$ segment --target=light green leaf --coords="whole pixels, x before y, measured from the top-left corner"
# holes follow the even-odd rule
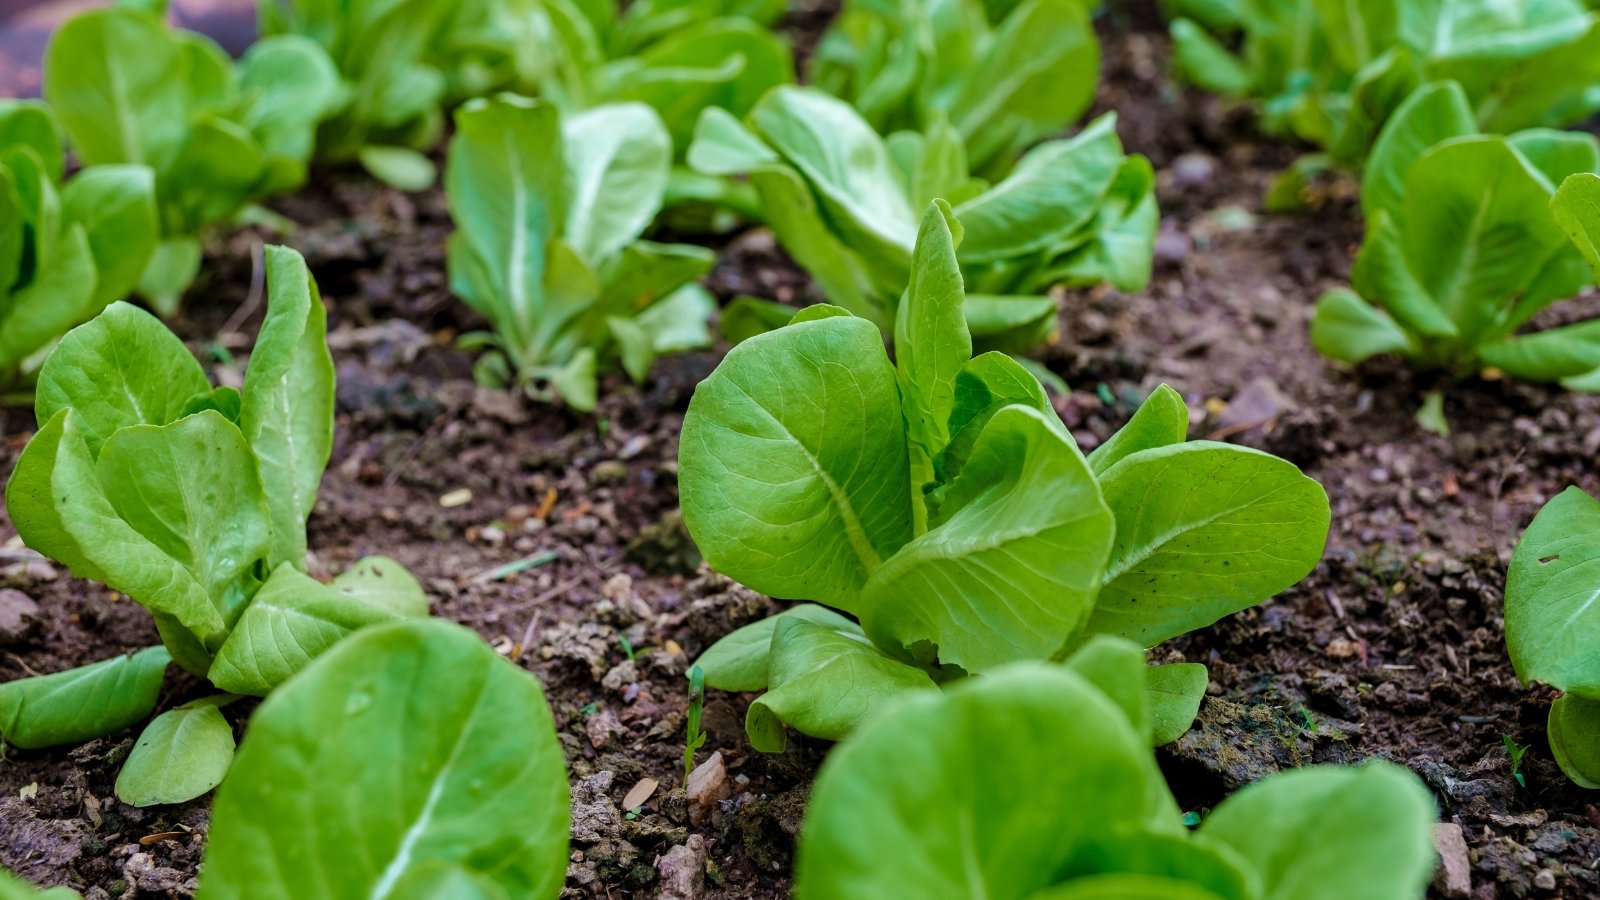
[[[715,299],[708,291],[696,284],[686,284],[673,291],[641,312],[634,320],[651,336],[652,349],[657,355],[671,354],[710,347],[713,341],[709,323],[717,308]]]
[[[1286,461],[1255,450],[1218,443],[1198,441],[1138,452],[1107,470],[1099,480],[1107,505],[1116,516],[1116,539],[1089,632],[1118,634],[1146,647],[1213,623],[1222,617],[1260,603],[1303,578],[1322,557],[1330,521],[1329,503],[1322,487]]]
[[[1381,760],[1353,768],[1325,766],[1283,772],[1232,795],[1214,810],[1200,828],[1199,835],[1225,844],[1262,874],[1263,900],[1339,900],[1422,896],[1436,863],[1431,836],[1435,815],[1432,795],[1417,777],[1405,769]]]
[[[34,280],[5,300],[6,311],[0,320],[0,366],[16,365],[47,346],[67,329],[91,317],[98,311],[95,306],[96,271],[92,250],[82,225],[73,224],[57,238],[42,269],[35,269]],[[35,242],[34,253],[43,246]]]
[[[304,570],[306,550],[305,525],[312,510],[333,443],[335,380],[333,362],[326,343],[326,313],[316,286],[298,252],[283,246],[266,247],[267,312],[244,378],[240,426],[257,459],[263,484],[271,488],[267,493],[274,543],[267,565],[272,569],[286,562]]]
[[[357,629],[401,618],[397,612],[321,584],[284,562],[255,595],[219,649],[206,677],[218,688],[232,693],[265,696],[306,667],[311,661]]]
[[[432,161],[424,155],[412,149],[398,146],[367,145],[358,150],[357,158],[363,168],[377,180],[397,189],[408,192],[422,192],[432,187],[437,179],[437,171]]]
[[[1100,835],[1139,828],[1145,820],[1147,790],[1158,781],[1147,745],[1118,708],[1084,678],[1062,667],[1032,663],[961,683],[942,693],[929,692],[904,698],[892,709],[870,721],[829,755],[816,781],[800,839],[796,869],[797,900],[840,900],[863,897],[916,897],[931,900],[962,900],[975,896],[1025,898],[1051,885],[1079,849]],[[1041,798],[1071,797],[1074,814]]]
[[[31,749],[79,743],[112,734],[130,726],[149,715],[155,707],[171,655],[162,647],[150,647],[135,653],[61,672],[13,680],[0,686],[0,737],[16,747]]]
[[[855,622],[827,608],[814,604],[801,604],[740,628],[725,636],[703,652],[693,663],[704,671],[706,686],[720,690],[738,692],[766,690],[773,634],[779,620],[787,617],[800,618],[839,633],[864,639],[865,635]]]
[[[1198,885],[1181,880],[1145,874],[1114,873],[1090,876],[1048,888],[1030,896],[1029,900],[1224,900],[1224,896],[1212,892]]]
[[[415,619],[367,629],[341,643],[266,700],[256,712],[229,777],[217,795],[205,857],[204,900],[289,900],[313,896],[390,897],[423,878],[419,870],[450,863],[513,897],[550,897],[558,892],[566,871],[569,800],[564,760],[538,680],[499,657],[474,633],[435,619]]]
[[[1552,381],[1583,375],[1600,366],[1600,319],[1592,319],[1580,323],[1546,330],[1478,347],[1478,355],[1482,362],[1516,377],[1537,381]]]
[[[1207,90],[1226,95],[1241,96],[1250,91],[1255,80],[1246,66],[1194,21],[1179,18],[1170,23],[1173,43],[1174,68],[1184,79]]]
[[[842,739],[859,724],[902,701],[911,694],[936,688],[926,672],[883,655],[868,642],[798,617],[778,617],[773,629],[768,691],[750,705],[746,719],[746,731],[752,746],[761,752],[780,753],[786,748],[785,724],[811,736],[831,740]]]
[[[40,100],[0,99],[0,148],[10,149],[25,146],[33,149],[44,167],[51,181],[59,183],[63,177],[65,165],[65,151],[62,145],[59,125],[51,108]]]
[[[429,601],[420,583],[404,566],[387,556],[370,556],[360,560],[332,581],[329,586],[345,595],[404,617],[421,617],[429,614]]]
[[[850,316],[790,325],[740,344],[697,389],[684,422],[680,452],[680,488],[685,522],[708,563],[759,592],[782,598],[809,598],[851,612],[870,574],[913,535],[907,452],[893,369],[884,353],[881,335],[870,323]]]
[[[1600,742],[1600,701],[1573,694],[1568,694],[1552,702],[1547,723],[1548,740],[1554,757],[1564,773],[1578,786],[1589,790],[1600,789]]]
[[[1570,487],[1546,504],[1523,534],[1512,557],[1507,575],[1505,595],[1505,625],[1507,649],[1518,676],[1525,684],[1537,681],[1591,696],[1600,695],[1600,591],[1600,503],[1577,487]]]
[[[1008,406],[1019,405],[1037,410],[1069,443],[1073,439],[1056,417],[1053,407],[1038,380],[1017,361],[1002,353],[991,351],[968,360],[956,376],[948,430],[952,437],[935,461],[935,470],[941,482],[949,482],[961,469],[992,416]],[[937,496],[930,496],[929,502],[936,504]]]
[[[95,288],[92,306],[95,312],[124,297],[135,287],[155,247],[159,232],[153,175],[149,169],[141,166],[107,165],[88,168],[76,175],[61,193],[63,220],[83,226],[95,267]]]
[[[114,303],[93,321],[72,330],[51,354],[41,370],[35,399],[38,422],[47,423],[61,410],[71,408],[92,455],[98,458],[102,445],[119,429],[137,424],[166,425],[178,419],[191,398],[212,388],[201,367],[176,336],[152,315],[128,303]]]
[[[1335,360],[1354,363],[1385,353],[1411,354],[1417,351],[1413,339],[1388,316],[1348,289],[1336,288],[1320,296],[1314,311],[1311,329],[1312,342],[1319,352]]]
[[[722,310],[720,329],[725,340],[731,345],[736,346],[753,337],[778,329],[789,323],[798,311],[796,307],[750,296],[738,296]]]
[[[1187,438],[1189,419],[1187,406],[1179,393],[1168,385],[1162,384],[1146,398],[1127,423],[1088,456],[1088,463],[1096,476],[1102,475],[1114,465],[1127,457],[1140,451],[1183,443]]]
[[[157,313],[169,318],[176,313],[183,295],[198,274],[202,259],[202,247],[198,239],[186,236],[166,237],[157,243],[140,277],[137,287],[138,294],[148,300]]]
[[[650,334],[636,321],[612,315],[607,322],[612,337],[616,341],[624,370],[635,383],[642,383],[648,375],[655,358],[655,352]]]
[[[672,160],[672,140],[656,111],[638,102],[598,107],[566,118],[562,126],[569,191],[563,235],[592,266],[598,266],[640,235],[660,209]]]
[[[926,470],[923,482],[931,480],[932,461],[951,439],[948,430],[958,375],[972,356],[971,339],[963,310],[964,284],[955,253],[961,237],[961,224],[955,220],[947,203],[935,200],[929,207],[921,225],[914,252],[911,278],[895,321],[896,376],[908,440],[915,451],[913,462],[918,471]]]
[[[1570,176],[1563,182],[1551,202],[1552,213],[1558,223],[1594,270],[1596,279],[1600,281],[1600,175],[1583,173]]]
[[[1148,740],[1150,736],[1152,691],[1147,686],[1146,654],[1143,649],[1125,640],[1105,635],[1096,635],[1091,637],[1066,660],[1065,665],[1097,688],[1120,709],[1127,721]]]
[[[220,712],[218,701],[226,702],[230,698],[223,697],[189,703],[160,715],[147,726],[132,749],[116,781],[115,792],[120,801],[136,807],[181,803],[201,796],[220,784],[233,761],[235,745],[232,729]]]
[[[81,900],[81,895],[70,888],[62,886],[45,889],[39,889],[4,869],[0,867],[0,900]]]
[[[1116,526],[1082,454],[1037,410],[1013,405],[997,412],[980,434],[968,459],[942,499],[929,531],[906,544],[874,573],[862,594],[862,623],[877,645],[923,662],[937,661],[978,673],[1019,658],[1051,658],[1090,617]]]
[[[1147,674],[1154,746],[1161,746],[1177,740],[1189,730],[1197,715],[1208,685],[1208,674],[1205,666],[1197,663],[1176,663],[1149,667]]]
[[[1352,284],[1358,294],[1379,304],[1403,327],[1422,336],[1452,338],[1460,336],[1457,325],[1440,307],[1418,279],[1405,252],[1400,224],[1381,210],[1368,221],[1368,233],[1352,270]],[[1381,327],[1372,336],[1382,333]]]
[[[1363,174],[1361,198],[1363,215],[1370,220],[1385,212],[1391,219],[1402,215],[1407,178],[1413,164],[1429,150],[1446,140],[1475,134],[1478,130],[1471,106],[1462,88],[1454,81],[1431,83],[1417,89],[1396,108],[1374,143]]]
[[[687,161],[695,171],[709,175],[738,175],[780,161],[780,157],[734,115],[716,106],[704,109],[697,122],[693,140],[687,154]]]
[[[549,380],[556,396],[573,409],[580,412],[591,412],[597,404],[597,365],[596,354],[592,348],[585,347],[577,351],[566,365],[549,373]]]

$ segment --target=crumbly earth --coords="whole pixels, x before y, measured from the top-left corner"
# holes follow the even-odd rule
[[[1502,573],[1520,531],[1543,502],[1571,483],[1600,492],[1600,399],[1496,380],[1443,385],[1388,361],[1347,369],[1316,356],[1305,331],[1315,296],[1345,279],[1361,232],[1350,183],[1333,179],[1315,186],[1307,215],[1266,215],[1259,198],[1296,151],[1256,134],[1249,114],[1168,82],[1166,42],[1149,11],[1137,3],[1104,17],[1107,69],[1099,106],[1118,110],[1125,142],[1157,163],[1164,217],[1153,284],[1135,295],[1102,290],[1063,296],[1061,338],[1037,355],[1073,387],[1055,405],[1086,448],[1104,440],[1160,382],[1175,385],[1191,403],[1194,437],[1234,441],[1286,456],[1328,487],[1335,519],[1325,559],[1304,582],[1269,603],[1158,649],[1159,657],[1206,662],[1214,683],[1195,729],[1159,755],[1184,806],[1204,810],[1241,785],[1286,766],[1383,756],[1413,768],[1435,791],[1443,823],[1460,829],[1472,898],[1599,896],[1600,810],[1554,766],[1542,729],[1551,692],[1519,686],[1503,650]],[[676,437],[693,385],[715,366],[716,352],[662,360],[642,388],[612,377],[597,415],[586,418],[475,387],[455,337],[482,324],[449,296],[442,247],[450,226],[440,192],[405,197],[348,172],[318,172],[316,186],[275,206],[302,227],[286,239],[249,231],[210,246],[208,269],[177,326],[220,381],[237,381],[259,314],[250,297],[252,258],[261,240],[285,240],[305,252],[329,303],[339,380],[338,441],[311,525],[314,572],[330,576],[364,554],[394,555],[431,592],[435,613],[469,625],[543,681],[571,764],[575,832],[565,897],[783,898],[809,783],[828,747],[800,738],[782,757],[752,753],[741,736],[746,697],[710,694],[699,763],[720,752],[727,784],[700,803],[684,796],[682,758],[687,661],[727,631],[774,611],[776,605],[703,569],[674,512]],[[208,801],[138,811],[113,798],[114,774],[135,738],[131,731],[77,748],[11,753],[0,769],[0,863],[42,884],[70,884],[94,898],[192,895],[208,819]],[[141,607],[22,550],[0,514],[0,613],[16,608],[23,622],[0,633],[0,679],[62,669],[154,643],[157,635]],[[762,231],[716,238],[722,261],[709,283],[720,296],[751,292],[804,304],[816,291]],[[0,411],[0,472],[8,472],[34,424],[27,410]],[[1422,394],[1446,386],[1452,437],[1424,434],[1412,418]],[[174,672],[163,702],[178,703],[205,688]],[[636,814],[620,806],[643,778],[661,782]],[[1518,784],[1501,737],[1529,747]],[[1589,296],[1563,315],[1600,314],[1600,298]],[[796,26],[808,38],[826,18],[813,11]]]

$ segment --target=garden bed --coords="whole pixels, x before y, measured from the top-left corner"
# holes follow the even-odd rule
[[[1570,484],[1600,491],[1600,399],[1514,382],[1466,381],[1446,394],[1453,437],[1422,433],[1412,413],[1430,384],[1397,364],[1341,369],[1314,353],[1306,331],[1313,300],[1346,279],[1361,229],[1350,183],[1319,184],[1311,213],[1276,217],[1260,210],[1263,190],[1296,151],[1256,135],[1249,116],[1167,82],[1165,36],[1145,12],[1106,16],[1102,108],[1117,110],[1128,151],[1147,153],[1158,168],[1163,221],[1153,283],[1138,295],[1103,290],[1064,297],[1060,340],[1037,355],[1073,387],[1055,405],[1086,450],[1108,436],[1158,383],[1172,383],[1191,404],[1192,435],[1253,445],[1290,459],[1327,487],[1335,519],[1324,560],[1304,582],[1272,601],[1160,648],[1158,657],[1206,662],[1214,685],[1193,731],[1159,754],[1182,804],[1198,810],[1279,767],[1386,756],[1421,774],[1439,799],[1445,846],[1459,828],[1475,897],[1600,895],[1600,811],[1557,770],[1543,736],[1550,693],[1519,687],[1504,649],[1501,607],[1505,565],[1521,529],[1543,502]],[[699,763],[720,752],[727,786],[698,803],[684,797],[682,764],[687,662],[717,637],[773,611],[774,604],[701,569],[676,515],[675,441],[689,395],[718,359],[712,352],[661,360],[643,389],[612,377],[595,416],[579,416],[473,386],[470,357],[452,348],[454,335],[481,325],[450,296],[444,276],[445,205],[440,191],[404,196],[349,172],[320,172],[304,193],[273,205],[303,227],[287,241],[303,251],[330,305],[330,342],[339,374],[338,440],[311,525],[314,574],[331,575],[368,553],[395,556],[425,584],[437,614],[468,625],[542,679],[571,765],[574,833],[567,894],[577,897],[787,897],[795,831],[825,743],[798,738],[781,757],[751,752],[743,737],[744,697],[711,693]],[[111,788],[132,733],[72,749],[12,753],[0,773],[0,863],[40,884],[68,883],[91,896],[186,896],[193,891],[210,801],[139,810],[116,802]],[[144,609],[23,550],[0,515],[0,680],[59,670],[157,642]],[[253,255],[264,234],[244,232],[216,245],[177,329],[223,382],[237,378],[260,312],[249,309]],[[730,237],[709,286],[725,299],[739,292],[808,303],[815,291],[761,231]],[[27,410],[0,412],[0,472],[9,472],[33,424]],[[624,796],[646,777],[661,782],[637,814],[623,808]],[[200,693],[203,686],[173,669],[164,703]],[[1501,735],[1530,746],[1518,785]],[[1567,314],[1600,312],[1592,295]]]

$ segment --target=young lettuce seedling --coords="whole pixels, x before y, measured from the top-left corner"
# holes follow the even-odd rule
[[[1593,651],[1600,638],[1600,607],[1596,606],[1596,585],[1600,583],[1600,502],[1576,487],[1571,487],[1545,505],[1526,530],[1513,555],[1507,577],[1505,597],[1506,642],[1515,671],[1524,683],[1543,682],[1564,692],[1551,706],[1548,719],[1548,740],[1556,761],[1573,782],[1588,789],[1600,789],[1600,661]]]
[[[811,62],[811,83],[849,102],[880,134],[904,130],[924,133],[948,121],[964,143],[971,170],[992,175],[1007,173],[1019,154],[1043,139],[1059,134],[1091,106],[1099,76],[1100,50],[1090,17],[1092,5],[1081,0],[955,0],[943,4],[908,0],[887,3],[850,0],[823,35]]]
[[[1326,900],[1421,900],[1435,865],[1431,834],[1435,814],[1432,796],[1415,775],[1387,762],[1373,761],[1357,767],[1315,766],[1270,776],[1226,799],[1190,832],[1149,750],[1149,718],[1141,688],[1143,652],[1127,642],[1102,638],[1062,665],[1019,663],[940,692],[921,693],[871,721],[831,752],[818,775],[800,835],[796,863],[796,900],[852,900],[867,897],[1017,900]]]
[[[86,321],[133,289],[159,237],[151,169],[141,165],[111,165],[89,168],[62,184],[65,162],[57,124],[49,108],[37,102],[0,100],[0,397],[27,396],[44,352],[68,330]]]
[[[1600,18],[1579,0],[1477,0],[1448,3],[1326,3],[1321,0],[1164,0],[1172,25],[1176,70],[1191,82],[1221,94],[1258,99],[1266,129],[1322,146],[1334,163],[1352,168],[1361,166],[1387,118],[1416,87],[1432,81],[1455,80],[1462,84],[1471,120],[1484,132],[1507,133],[1538,126],[1560,126],[1580,121],[1600,106],[1600,98],[1589,88],[1600,79]],[[1240,53],[1229,52],[1223,42],[1238,37]]]
[[[1595,279],[1582,252],[1593,254],[1592,236],[1586,245],[1580,225],[1596,217],[1576,196],[1586,182],[1580,175],[1573,189],[1558,194],[1556,185],[1580,172],[1590,177],[1600,166],[1600,141],[1587,134],[1530,129],[1507,137],[1478,135],[1465,91],[1451,81],[1419,88],[1394,114],[1374,147],[1361,194],[1369,229],[1352,273],[1352,289],[1335,289],[1319,299],[1312,325],[1312,340],[1321,352],[1340,361],[1357,362],[1378,354],[1395,353],[1419,365],[1465,377],[1491,367],[1523,379],[1560,382],[1572,389],[1600,390],[1600,319],[1518,336],[1518,331],[1542,309],[1576,294]]]
[[[508,95],[468,103],[458,112],[446,170],[446,193],[458,229],[449,240],[448,261],[452,290],[493,324],[494,333],[468,335],[464,341],[492,348],[476,366],[479,380],[493,385],[517,385],[539,400],[560,401],[583,412],[595,408],[598,365],[615,357],[634,381],[643,381],[656,355],[709,344],[706,322],[715,303],[693,280],[711,268],[715,255],[695,245],[661,244],[638,239],[661,208],[671,162],[671,140],[658,115],[638,102],[601,107],[565,117],[553,105]]]
[[[715,107],[742,117],[769,88],[793,82],[794,60],[786,42],[766,27],[783,13],[783,5],[762,0],[752,3],[705,0],[698,2],[574,2],[570,0],[543,0],[528,11],[517,11],[514,4],[499,4],[504,31],[516,37],[509,45],[520,51],[507,64],[513,71],[507,82],[521,92],[548,99],[569,113],[609,104],[639,102],[654,108],[670,133],[677,159],[687,150],[702,110]]]
[[[340,102],[337,72],[317,44],[297,36],[258,40],[237,65],[209,37],[169,27],[158,13],[162,3],[89,10],[68,20],[51,39],[44,62],[44,95],[59,115],[78,158],[91,168],[109,164],[143,164],[152,168],[162,236],[140,278],[139,291],[164,315],[170,315],[199,269],[202,236],[208,227],[235,220],[261,199],[298,188],[305,180],[315,124]]]
[[[958,255],[969,294],[965,311],[973,337],[986,349],[1024,350],[1055,331],[1055,299],[1045,295],[1053,286],[1109,283],[1134,290],[1148,282],[1158,217],[1153,193],[1154,173],[1144,157],[1124,155],[1111,115],[1100,117],[1072,139],[1048,142],[1029,151],[1004,180],[994,186],[970,175],[965,144],[953,125],[940,121],[924,132],[897,132],[884,139],[847,103],[814,88],[780,87],[766,94],[743,123],[719,109],[703,113],[688,164],[705,175],[747,174],[767,221],[789,254],[815,278],[830,301],[894,335],[899,297],[912,276],[918,212],[935,198],[950,200],[967,233]]]
[[[474,633],[438,619],[415,619],[363,629],[322,656],[259,706],[240,749],[237,762],[217,795],[198,895],[203,900],[303,900],[307,898],[555,898],[565,879],[570,808],[565,759],[538,679],[501,658]]]
[[[151,610],[164,645],[73,670],[0,684],[0,736],[29,749],[99,738],[145,718],[153,710],[167,663],[173,661],[228,694],[265,695],[351,631],[366,625],[427,614],[427,601],[415,580],[395,561],[375,557],[360,562],[327,586],[306,576],[306,525],[333,440],[334,370],[326,344],[326,313],[302,258],[287,247],[267,251],[268,310],[240,390],[213,386],[181,342],[150,314],[120,301],[61,340],[40,371],[36,395],[39,430],[25,448],[5,490],[9,515],[26,545],[70,567],[76,576],[102,582]],[[227,697],[194,702],[157,718],[140,738],[117,786],[119,797],[140,804],[185,801],[215,786],[233,753],[233,733],[218,711]]]
[[[813,735],[837,740],[878,707],[935,684],[1021,659],[1059,659],[1092,634],[1117,634],[1149,647],[1260,602],[1301,579],[1321,557],[1329,524],[1329,506],[1322,487],[1279,458],[1232,445],[1186,440],[1187,410],[1171,388],[1157,390],[1125,428],[1085,459],[1032,375],[999,351],[972,357],[957,250],[962,228],[943,201],[934,201],[923,221],[896,326],[896,362],[890,363],[877,327],[836,307],[811,307],[782,328],[741,343],[697,389],[684,422],[679,462],[684,521],[709,564],[730,577],[773,597],[819,601],[740,629],[707,650],[698,661],[711,688],[767,692],[750,707],[746,730],[758,750],[783,750],[786,724]],[[1187,730],[1206,684],[1203,666],[1158,668],[1163,743]]]

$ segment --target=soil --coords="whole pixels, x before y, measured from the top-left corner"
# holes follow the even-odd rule
[[[1257,134],[1250,114],[1167,81],[1167,42],[1151,12],[1138,3],[1103,17],[1106,71],[1098,106],[1117,110],[1124,142],[1157,164],[1163,219],[1154,281],[1135,295],[1100,289],[1064,297],[1060,338],[1037,355],[1073,387],[1056,406],[1086,449],[1105,439],[1156,384],[1171,383],[1190,401],[1194,436],[1245,443],[1290,458],[1329,489],[1335,520],[1324,561],[1299,585],[1270,602],[1158,649],[1158,657],[1206,662],[1214,682],[1194,730],[1159,755],[1185,808],[1206,809],[1241,785],[1286,766],[1383,756],[1414,769],[1435,791],[1443,824],[1461,829],[1475,898],[1599,896],[1600,812],[1553,764],[1543,728],[1551,692],[1519,686],[1503,649],[1502,573],[1519,533],[1541,504],[1571,483],[1600,492],[1600,398],[1503,380],[1441,385],[1388,360],[1352,369],[1328,363],[1310,348],[1306,322],[1317,294],[1346,280],[1361,228],[1350,183],[1333,178],[1316,186],[1308,214],[1267,215],[1259,202],[1272,177],[1300,151]],[[311,524],[314,573],[330,576],[367,553],[395,556],[424,582],[437,614],[467,624],[543,681],[571,764],[575,833],[565,897],[785,898],[796,830],[825,743],[797,738],[780,757],[751,752],[740,726],[749,697],[710,693],[698,763],[719,752],[730,784],[724,800],[691,805],[682,790],[687,661],[729,630],[772,612],[776,605],[703,569],[676,516],[675,441],[689,395],[719,357],[709,352],[662,360],[642,388],[611,378],[597,414],[583,417],[476,387],[453,338],[482,324],[447,292],[442,245],[450,227],[440,192],[403,196],[349,172],[318,172],[313,187],[274,206],[303,227],[284,239],[251,230],[217,242],[177,328],[221,381],[237,380],[260,313],[251,308],[252,261],[261,240],[285,240],[305,252],[329,305],[339,382],[338,441]],[[77,748],[11,753],[0,772],[0,863],[41,884],[70,884],[92,897],[181,897],[193,894],[209,802],[140,810],[118,803],[111,785],[135,735],[129,732]],[[0,679],[59,670],[151,644],[157,637],[143,609],[24,551],[0,515],[0,606],[31,598],[40,609],[0,639]],[[817,292],[761,231],[728,238],[709,284],[722,297],[748,291],[803,304]],[[33,424],[26,410],[0,411],[0,473],[9,471]],[[1452,437],[1423,433],[1413,415],[1425,391],[1445,386]],[[661,785],[636,814],[620,808],[625,794],[647,776]],[[178,702],[205,689],[174,673],[163,702]],[[1529,747],[1518,783],[1501,736]],[[1600,314],[1600,297],[1586,296],[1561,314]],[[795,26],[807,40],[827,18],[812,10]]]

